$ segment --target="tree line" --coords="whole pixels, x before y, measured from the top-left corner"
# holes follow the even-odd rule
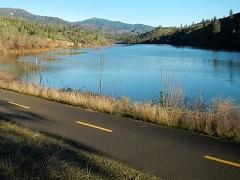
[[[214,17],[213,19],[209,20],[203,20],[198,23],[192,23],[191,25],[187,25],[178,27],[159,27],[152,31],[141,35],[128,37],[123,41],[126,43],[138,43],[161,44],[170,44],[179,46],[184,45],[195,46],[199,46],[205,48],[230,49],[240,49],[240,13],[234,14],[231,9],[228,17],[218,18]]]

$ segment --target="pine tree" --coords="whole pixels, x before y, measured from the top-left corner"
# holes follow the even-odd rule
[[[204,20],[203,18],[201,22],[203,27],[206,27],[206,23],[205,18]]]
[[[233,18],[233,10],[231,8],[229,15],[230,18]]]
[[[218,19],[214,19],[213,26],[213,33],[216,34],[221,32],[221,23]]]

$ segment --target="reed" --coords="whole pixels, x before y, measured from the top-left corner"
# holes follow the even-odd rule
[[[124,97],[120,99],[116,99],[111,97],[107,97],[102,95],[83,92],[69,91],[54,89],[45,87],[41,87],[37,85],[24,83],[5,72],[0,72],[0,87],[4,89],[39,97],[50,100],[62,103],[111,114],[115,114],[161,125],[184,129],[219,137],[239,141],[240,139],[240,127],[239,106],[235,105],[231,99],[223,99],[219,98],[214,100],[209,103],[205,103],[201,98],[188,99],[182,88],[171,85],[166,92],[161,92],[158,98],[151,102],[143,102],[139,103],[131,101],[129,98]]]

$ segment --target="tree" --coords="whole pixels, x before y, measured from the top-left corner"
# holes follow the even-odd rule
[[[229,15],[230,18],[233,18],[233,10],[231,8]]]
[[[201,23],[203,27],[206,27],[206,23],[205,19],[202,19]]]
[[[217,20],[219,19],[214,19],[213,26],[213,33],[216,34],[221,32],[221,21]]]

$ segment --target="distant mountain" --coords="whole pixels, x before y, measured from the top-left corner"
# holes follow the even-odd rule
[[[9,8],[0,8],[0,16],[2,16],[10,18],[15,18],[30,21],[46,24],[51,25],[69,25],[70,23],[66,21],[56,17],[41,16],[32,14],[26,11],[21,9]]]
[[[30,13],[26,11],[21,9],[9,8],[0,8],[0,16],[11,18],[13,18],[30,21],[33,22],[41,23],[49,25],[65,25],[69,26],[80,27],[86,30],[88,30],[105,34],[112,34],[112,35],[129,33],[134,34],[139,34],[143,33],[148,32],[154,29],[153,27],[141,24],[129,24],[118,21],[111,21],[103,19],[96,18],[88,19],[83,21],[73,22],[69,22],[64,20],[57,17],[53,17],[36,15]]]
[[[129,24],[118,21],[112,21],[104,19],[95,18],[91,18],[83,21],[80,21],[72,23],[74,26],[78,26],[82,27],[86,29],[102,31],[105,33],[110,33],[110,34],[114,33],[118,33],[120,34],[125,33],[129,33],[140,34],[148,32],[154,29],[154,27],[146,25],[140,24]]]

